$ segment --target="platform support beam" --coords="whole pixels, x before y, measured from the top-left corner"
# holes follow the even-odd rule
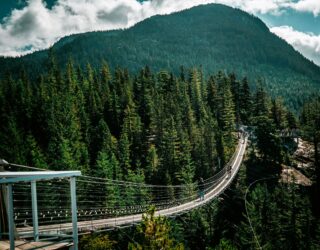
[[[71,177],[70,180],[70,184],[71,200],[72,218],[73,236],[73,248],[74,250],[78,250],[78,236],[77,217],[77,213],[76,194],[76,179],[75,177]]]
[[[14,217],[13,202],[13,198],[12,185],[11,183],[7,185],[7,195],[8,213],[8,217],[9,231],[10,249],[10,250],[14,250],[15,248],[15,241],[14,224]]]
[[[37,198],[37,194],[36,181],[31,181],[31,186],[32,210],[33,227],[33,231],[34,239],[35,241],[39,241],[39,237],[38,220],[38,211]]]

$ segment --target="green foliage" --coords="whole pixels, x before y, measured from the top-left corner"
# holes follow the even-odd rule
[[[152,143],[149,148],[147,153],[146,162],[146,170],[145,168],[146,175],[146,179],[148,183],[152,183],[150,182],[155,178],[155,174],[157,173],[160,162],[158,161],[160,160],[157,154],[157,152],[156,148]]]
[[[213,215],[209,213],[207,209],[199,209],[201,210],[197,210],[190,212],[189,216],[185,216],[181,222],[184,228],[184,237],[187,243],[189,243],[185,246],[191,249],[205,249],[207,245],[209,247],[210,237],[212,237],[212,233],[211,222],[210,217]],[[213,212],[210,210],[209,208],[210,212]]]
[[[195,193],[195,188],[192,184],[201,177],[205,179],[217,172],[229,159],[234,150],[236,124],[255,125],[256,145],[259,154],[254,157],[261,158],[271,167],[283,162],[284,156],[281,139],[277,135],[278,130],[298,127],[296,118],[284,105],[281,99],[271,99],[263,88],[269,83],[260,83],[258,87],[249,88],[255,84],[244,77],[240,82],[234,74],[227,75],[221,71],[214,75],[205,76],[201,69],[193,68],[188,72],[184,67],[179,76],[165,70],[153,74],[147,66],[134,75],[126,70],[118,68],[112,73],[104,61],[100,71],[88,64],[84,70],[80,67],[75,70],[70,60],[63,69],[57,66],[51,53],[48,70],[44,74],[30,81],[25,73],[15,79],[9,76],[0,81],[0,157],[12,162],[57,170],[66,169],[80,169],[83,173],[99,177],[132,182],[168,185],[189,184],[189,188],[185,189],[181,195],[188,196]],[[186,219],[185,235],[179,234],[179,242],[185,241],[191,249],[203,249],[210,245],[213,249],[254,247],[251,235],[246,224],[241,224],[243,209],[242,196],[249,178],[241,171],[240,180],[235,185],[236,191],[232,190],[224,201],[193,213]],[[265,188],[253,194],[251,212],[254,216],[253,220],[260,225],[259,236],[265,246],[278,248],[289,245],[284,239],[289,239],[293,242],[307,241],[311,249],[316,244],[313,235],[309,239],[304,232],[315,232],[305,223],[311,212],[307,210],[303,213],[293,212],[301,207],[301,202],[309,203],[300,196],[286,195],[279,188],[273,193]],[[131,242],[131,249],[158,249],[162,246],[166,249],[181,249],[181,245],[174,242],[168,222],[164,218],[157,219],[151,211],[144,219],[143,223],[140,227],[138,244]],[[130,206],[136,197],[143,197],[139,204],[144,205],[152,198],[145,188],[105,186],[105,197],[101,197],[101,203],[110,206]],[[316,165],[318,161],[319,125],[319,100],[315,99],[304,106],[301,118],[302,129],[306,138],[313,141],[316,148]],[[99,249],[112,248],[114,243],[106,238],[98,237],[90,242]],[[290,226],[295,226],[294,231],[286,226],[277,226],[277,222],[283,224],[285,220],[290,220]],[[235,226],[243,225],[244,230],[239,237]],[[278,205],[290,212],[280,216]],[[166,196],[174,198],[173,189],[168,188]],[[274,240],[277,233],[281,234],[281,240],[276,244]],[[125,199],[119,199],[120,193],[125,194]],[[277,200],[276,195],[283,197],[283,201]],[[176,227],[184,227],[181,220]],[[80,184],[84,191],[87,184]],[[270,228],[275,231],[263,233]],[[316,179],[318,184],[319,172]]]
[[[232,96],[230,83],[227,79],[222,87],[222,97],[223,95],[222,102],[222,108],[220,112],[221,116],[221,128],[224,134],[224,139],[226,142],[227,146],[231,146],[233,144],[232,137],[232,132],[234,131],[235,127],[235,109],[233,101],[233,96]]]
[[[254,107],[253,114],[254,112],[254,117],[263,116],[268,116],[269,114],[269,106],[267,92],[266,94],[265,90],[261,84],[261,82],[260,81],[256,92],[254,98]]]
[[[287,186],[283,184],[277,187],[273,190],[268,189],[266,185],[259,185],[250,193],[248,209],[248,216],[250,219],[257,238],[254,238],[251,228],[248,222],[243,222],[240,232],[240,238],[244,247],[248,249],[254,249],[259,245],[264,248],[269,249],[277,249],[281,248],[288,249],[312,249],[312,225],[316,225],[316,222],[312,216],[310,202],[301,189],[293,184]]]
[[[127,186],[126,188],[125,186],[125,191],[126,195],[125,202],[128,205],[136,204],[137,203],[143,205],[148,204],[149,199],[148,195],[148,191],[147,188],[143,188],[143,187],[138,189],[131,186]],[[140,183],[142,184],[145,183],[145,177],[143,172],[140,168],[135,171],[129,170],[128,171],[126,175],[125,180],[129,182]]]
[[[116,245],[116,242],[110,239],[108,235],[86,235],[88,236],[83,236],[80,241],[80,248],[84,250],[113,250],[115,245]]]
[[[250,92],[250,88],[248,83],[248,79],[246,77],[242,80],[240,88],[239,100],[240,112],[240,120],[242,124],[250,124],[250,113],[253,111],[252,106],[252,97]]]
[[[137,228],[139,235],[140,233],[141,242],[130,242],[127,249],[134,250],[144,250],[142,249],[151,250],[156,250],[160,249],[167,250],[183,250],[184,248],[183,243],[177,243],[174,239],[170,237],[170,233],[171,229],[169,224],[166,218],[161,216],[157,217],[155,214],[155,208],[151,208],[147,213],[143,215],[143,219],[141,223]]]
[[[27,162],[31,164],[31,165],[35,167],[40,168],[46,169],[47,167],[46,159],[44,154],[40,148],[32,135],[28,135],[26,139],[26,145],[28,145],[29,149],[30,149]]]
[[[275,125],[277,129],[283,129],[287,127],[286,110],[283,104],[281,99],[274,99],[273,101],[272,99],[271,110],[271,115]],[[294,126],[294,121],[291,121],[291,126]]]
[[[52,47],[51,52],[56,51],[58,58],[50,60],[49,67],[57,63],[62,68],[69,60],[70,56],[79,64],[81,68],[93,72],[102,66],[101,77],[104,82],[111,82],[110,70],[114,70],[119,66],[126,68],[131,72],[136,72],[146,65],[157,71],[162,69],[171,70],[178,75],[182,64],[187,68],[191,68],[202,65],[203,72],[210,72],[222,69],[229,73],[234,72],[241,77],[248,76],[252,87],[257,77],[262,77],[270,94],[274,96],[283,96],[290,109],[299,110],[300,106],[304,100],[315,93],[319,93],[320,71],[319,67],[306,59],[283,40],[271,33],[266,25],[256,17],[238,9],[216,4],[197,6],[197,7],[169,15],[152,17],[141,22],[128,29],[103,32],[95,32],[73,35],[63,38]],[[0,58],[0,78],[4,78],[5,72],[18,72],[23,67],[36,78],[38,74],[46,71],[47,59],[47,51],[41,51],[19,58]],[[98,117],[102,112],[96,105],[105,99],[108,87],[104,85],[96,85],[94,76],[87,79],[87,91],[91,92],[89,100],[92,108],[92,116]],[[113,96],[112,105],[120,105],[118,93],[110,92]],[[93,95],[91,91],[97,88],[103,91],[98,95]],[[146,104],[144,108],[149,109],[147,99],[139,99]],[[201,75],[197,74],[193,81],[201,80]],[[139,81],[143,84],[146,83],[144,77],[140,77]],[[148,88],[142,87],[141,91],[148,91]],[[89,61],[92,67],[86,66]],[[198,92],[194,92],[196,98]],[[108,65],[104,62],[108,60]],[[57,66],[53,71],[57,71]],[[192,103],[196,105],[201,103]]]
[[[303,108],[301,116],[301,122],[303,135],[305,138],[313,143],[314,149],[315,181],[315,185],[314,199],[317,200],[320,194],[320,152],[319,154],[320,148],[320,97],[317,97],[307,102],[306,102]],[[320,212],[320,206],[316,201],[316,210]],[[319,215],[319,212],[316,213]]]
[[[224,238],[222,238],[219,243],[219,245],[212,249],[219,250],[235,250],[239,249],[229,240]]]
[[[189,78],[176,77],[173,73],[162,71],[154,75],[147,66],[136,75],[131,75],[125,70],[118,68],[112,75],[105,61],[99,73],[88,64],[85,71],[80,68],[75,70],[72,61],[68,61],[64,70],[61,71],[51,50],[48,71],[31,84],[26,75],[16,80],[9,76],[0,82],[1,122],[0,127],[0,155],[11,162],[26,164],[58,170],[65,169],[80,169],[84,174],[121,180],[126,179],[129,175],[140,176],[149,183],[170,184],[191,184],[201,177],[206,178],[218,170],[219,159],[223,167],[224,159],[229,158],[234,149],[233,133],[235,126],[235,112],[234,100],[240,96],[240,89],[232,89],[231,82],[237,82],[235,75],[228,76],[220,71],[217,76],[213,75],[206,80],[201,70],[194,68],[189,72]],[[240,104],[238,113],[244,112]],[[189,194],[194,188],[190,186]]]
[[[120,179],[122,178],[118,178],[121,176],[119,172],[120,172],[118,168],[119,168],[119,164],[114,155],[115,154],[111,154],[111,157],[108,152],[99,152],[97,159],[96,170],[95,175],[101,177],[101,178],[116,179]]]
[[[276,133],[275,127],[271,120],[267,117],[263,116],[258,116],[260,117],[257,117],[255,122],[257,127],[255,134],[256,134],[257,140],[257,147],[259,151],[262,155],[265,160],[274,161],[280,163],[283,161],[283,154],[282,150],[279,136]]]
[[[318,97],[310,101],[305,104],[302,111],[301,117],[301,121],[304,134],[303,134],[306,138],[307,139],[313,142],[315,149],[315,163],[316,167],[320,168],[319,148],[320,136],[320,98]]]

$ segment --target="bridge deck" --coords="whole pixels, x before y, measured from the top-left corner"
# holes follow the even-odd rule
[[[16,240],[15,243],[15,250],[28,250],[36,248],[50,250],[61,249],[63,248],[64,249],[68,248],[71,244],[68,242],[64,243],[48,242],[28,242],[21,240]],[[10,249],[10,242],[8,241],[0,241],[0,249],[1,249],[5,250]]]
[[[246,136],[241,143],[241,139],[240,141],[231,164],[232,168],[231,170],[231,174],[225,174],[222,179],[220,183],[206,193],[203,201],[196,199],[186,203],[182,204],[169,208],[160,210],[155,213],[162,216],[172,217],[186,212],[190,210],[201,206],[207,203],[217,197],[231,184],[239,169],[246,150],[247,142],[248,138]],[[82,221],[78,222],[78,227],[79,231],[84,233],[90,231],[109,229],[128,225],[137,223],[142,220],[142,213],[133,215],[104,219],[88,221]],[[39,227],[39,232],[45,234],[69,233],[72,232],[72,223],[63,223],[65,224],[53,225],[44,225]],[[23,227],[18,229],[19,235],[27,235],[33,233],[33,227]]]

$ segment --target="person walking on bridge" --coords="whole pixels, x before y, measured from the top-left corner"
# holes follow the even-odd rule
[[[198,184],[199,188],[199,195],[200,201],[203,201],[204,200],[205,186],[204,181],[202,177],[201,176]]]
[[[231,176],[232,172],[232,165],[228,165],[227,168],[227,178],[228,180]]]

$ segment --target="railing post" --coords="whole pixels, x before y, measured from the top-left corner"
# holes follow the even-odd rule
[[[71,200],[72,218],[73,237],[73,244],[74,244],[73,248],[74,250],[78,250],[78,235],[77,218],[77,214],[76,195],[76,179],[75,177],[71,177],[70,180],[70,184]]]
[[[33,227],[33,231],[34,239],[35,241],[39,241],[39,237],[38,220],[38,211],[37,200],[37,196],[36,181],[31,181],[31,186],[32,210]]]
[[[6,212],[5,205],[6,201],[5,200],[5,189],[4,191],[5,185],[0,184],[0,211],[2,214],[5,210]],[[1,217],[0,224],[0,241],[2,238],[2,234],[5,233],[5,229],[6,221],[5,214],[2,219]],[[4,171],[4,167],[2,166],[3,162],[4,161],[0,159],[0,172],[2,172]]]
[[[1,223],[2,225],[2,221],[0,221],[0,241],[2,238],[2,230],[1,225],[2,227]],[[0,198],[1,199],[3,198],[1,197],[2,195],[1,193]],[[1,188],[0,187],[0,192],[2,192]],[[1,202],[1,201],[0,200],[0,202]]]
[[[6,205],[2,204],[3,203],[5,203],[5,198],[3,198],[4,191],[3,193],[2,189],[2,185],[0,185],[0,211],[1,209],[0,213],[1,212],[6,210],[2,208]],[[4,231],[6,230],[2,229],[2,222],[5,226],[5,218],[2,218],[0,221],[0,241],[2,238],[2,232],[3,234],[2,230]],[[0,166],[0,170],[1,172],[1,168]]]
[[[11,183],[7,185],[7,195],[8,213],[8,217],[9,231],[10,249],[10,250],[14,250],[15,248],[15,242],[14,225],[14,220],[13,203],[13,196],[12,189],[12,185]]]

